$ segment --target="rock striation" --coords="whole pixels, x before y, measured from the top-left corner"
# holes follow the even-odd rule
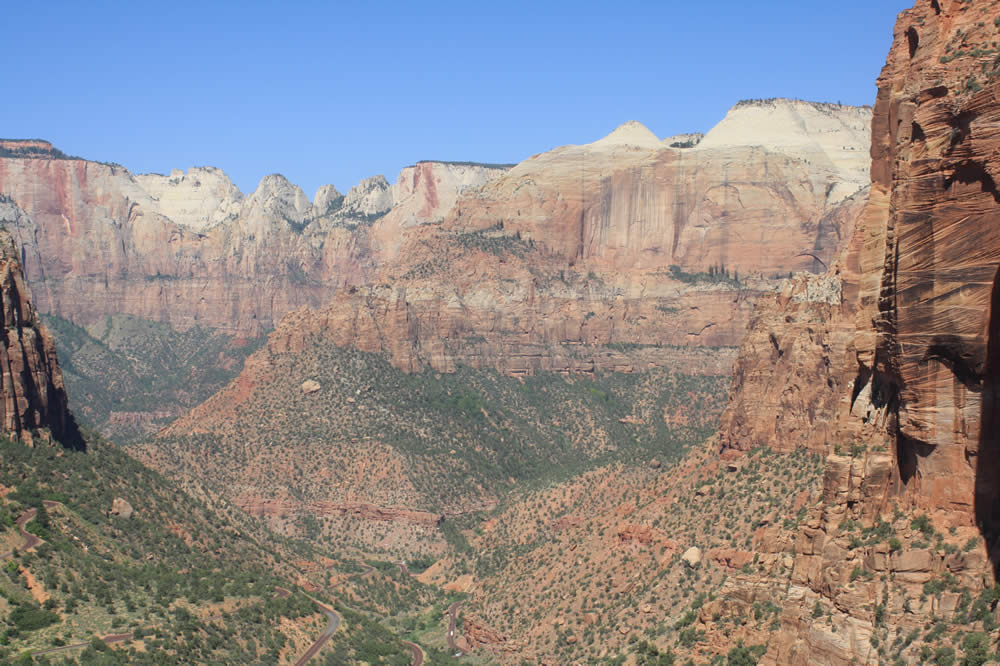
[[[63,444],[75,447],[83,444],[69,409],[67,397],[52,338],[40,321],[31,300],[21,267],[19,250],[10,234],[5,230],[0,230],[0,326],[3,332],[3,343],[0,347],[0,431],[4,435],[31,442],[33,431],[46,428]],[[0,214],[6,219],[22,219],[26,216],[7,198],[0,196]]]
[[[621,270],[676,265],[688,272],[707,270],[710,266],[725,265],[742,273],[823,270],[839,245],[831,241],[820,219],[835,206],[867,185],[870,109],[771,99],[762,110],[755,104],[740,103],[701,140],[692,135],[660,141],[646,128],[632,120],[597,142],[581,146],[566,146],[531,158],[457,202],[445,224],[454,228],[489,228],[502,219],[507,230],[538,243],[572,265]]]
[[[821,282],[839,281],[840,298],[812,298],[817,278],[801,278],[764,303],[737,360],[732,400],[723,420],[721,447],[732,452],[765,443],[779,449],[807,448],[826,453],[823,495],[802,521],[793,548],[763,539],[757,547],[787,552],[793,559],[790,573],[753,576],[728,586],[731,597],[782,603],[781,626],[771,641],[775,663],[873,663],[885,659],[891,636],[918,635],[920,628],[943,617],[972,632],[990,630],[981,613],[964,611],[971,598],[990,614],[1000,531],[1000,447],[997,431],[1000,330],[1000,231],[994,223],[1000,207],[996,186],[1000,106],[996,101],[1000,72],[997,48],[996,3],[921,2],[899,15],[872,118],[871,191],[845,254]],[[907,643],[901,649],[903,660],[927,659]]]

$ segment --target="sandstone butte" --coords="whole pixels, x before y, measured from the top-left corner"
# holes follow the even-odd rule
[[[773,275],[801,269],[823,270],[845,237],[843,208],[867,182],[870,109],[785,100],[738,103],[708,134],[659,139],[638,123],[627,123],[596,143],[554,149],[512,167],[424,161],[402,170],[393,186],[380,176],[365,181],[343,196],[332,186],[321,187],[312,201],[280,175],[265,176],[255,192],[245,197],[217,168],[194,168],[165,175],[133,175],[120,166],[64,157],[45,142],[0,144],[0,186],[26,213],[6,223],[24,247],[25,269],[40,310],[86,325],[107,314],[124,313],[162,321],[182,330],[197,325],[240,336],[259,336],[294,311],[274,345],[289,348],[302,344],[300,330],[322,330],[344,344],[388,352],[401,368],[432,366],[446,371],[459,362],[516,373],[543,369],[590,371],[597,367],[627,369],[668,362],[662,353],[592,355],[580,361],[564,345],[623,343],[635,345],[734,346],[740,342],[756,295],[774,287]],[[741,283],[692,281],[691,276],[721,264],[740,275]],[[463,341],[483,337],[484,344],[469,347]],[[317,318],[303,309],[326,307]]]
[[[822,500],[810,512],[790,554],[795,556],[790,577],[750,576],[729,586],[733,598],[776,600],[783,608],[780,631],[773,638],[767,659],[776,663],[875,663],[879,658],[870,639],[876,630],[878,608],[904,633],[955,609],[959,595],[948,591],[938,598],[923,596],[923,584],[948,573],[975,595],[996,583],[999,458],[997,427],[1000,344],[1000,229],[995,222],[1000,209],[996,180],[1000,175],[1000,106],[997,102],[997,4],[922,0],[899,16],[887,62],[880,76],[872,126],[871,192],[847,248],[825,276],[802,277],[762,301],[735,365],[733,390],[720,433],[721,448],[727,458],[764,443],[786,450],[803,447],[827,454]],[[839,526],[848,518],[870,527],[880,519],[892,521],[897,508],[907,516],[927,515],[936,529],[962,541],[984,536],[974,548],[942,552],[931,546],[894,553],[884,544],[852,549]],[[836,631],[820,627],[809,618],[814,602],[832,609]],[[850,576],[856,568],[896,581],[891,586]],[[909,528],[908,517],[894,526]]]

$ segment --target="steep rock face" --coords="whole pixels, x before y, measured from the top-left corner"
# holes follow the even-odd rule
[[[1000,228],[993,222],[1000,209],[996,187],[1000,106],[995,99],[1000,63],[983,53],[997,37],[997,25],[991,20],[997,8],[994,2],[975,7],[961,2],[920,3],[900,16],[889,58],[881,76],[873,126],[873,199],[863,226],[868,238],[858,262],[863,275],[878,266],[879,278],[860,287],[862,319],[856,340],[857,374],[853,392],[857,398],[844,419],[844,437],[869,442],[886,435],[893,444],[893,490],[909,505],[975,524],[972,505],[988,523],[995,497],[991,476],[976,468],[995,463],[996,433],[988,426],[996,408],[995,310],[1000,252]],[[883,433],[870,431],[874,415],[881,417]]]
[[[488,279],[489,269],[463,277],[458,269],[441,282],[426,281],[402,286],[379,285],[340,292],[328,306],[316,311],[300,310],[286,316],[270,338],[267,346],[276,353],[303,351],[314,339],[328,339],[340,346],[387,353],[395,366],[411,372],[426,367],[450,373],[458,365],[495,369],[505,374],[533,374],[540,370],[590,373],[598,370],[637,371],[656,366],[701,365],[708,374],[725,373],[734,354],[720,351],[715,361],[707,361],[697,348],[734,346],[751,306],[749,298],[725,290],[689,289],[651,281],[628,291],[577,275],[575,284],[546,284],[526,271],[505,272],[503,276]],[[470,266],[478,262],[468,260],[458,265]]]
[[[52,338],[41,323],[31,301],[20,264],[20,254],[10,234],[5,230],[0,230],[0,324],[4,334],[0,357],[0,426],[4,435],[31,441],[31,431],[47,427],[57,439],[69,446],[78,446],[81,442],[75,423],[68,409],[68,402]],[[0,208],[5,218],[11,219],[25,216],[10,200],[0,197]]]
[[[168,177],[157,174],[143,174],[135,177],[136,182],[157,202],[160,213],[177,223],[199,232],[222,222],[238,217],[244,196],[223,171],[213,167],[194,167],[185,172],[175,168]]]
[[[515,165],[486,165],[470,163],[443,163],[423,161],[402,169],[396,182],[392,188],[393,205],[406,211],[401,221],[405,226],[422,223],[441,222],[461,196],[477,190]]]
[[[794,137],[775,138],[779,129],[767,129],[766,116],[738,108],[701,142],[686,136],[683,149],[668,146],[635,121],[590,146],[567,146],[530,159],[508,172],[506,165],[424,162],[403,169],[394,186],[381,177],[368,179],[342,196],[332,185],[321,188],[311,203],[300,189],[278,175],[264,177],[256,191],[245,198],[220,171],[208,168],[135,176],[118,166],[67,158],[47,144],[28,148],[11,143],[0,156],[0,192],[6,192],[29,214],[32,225],[13,229],[25,249],[25,272],[35,285],[39,308],[85,326],[105,314],[124,313],[165,322],[183,331],[197,324],[240,336],[255,336],[274,326],[283,314],[298,308],[323,306],[339,289],[400,277],[413,267],[413,253],[404,250],[420,243],[433,244],[438,224],[453,233],[478,232],[506,224],[505,236],[540,246],[566,268],[639,274],[672,266],[696,274],[723,263],[737,271],[778,272],[802,268],[821,269],[844,234],[830,213],[867,165],[863,150],[852,151],[854,138],[843,127],[868,114],[867,110],[778,100],[768,104],[800,119]],[[813,116],[835,126],[834,136],[858,162],[827,156],[829,128]],[[734,126],[746,131],[743,144],[735,144]],[[626,277],[619,281],[636,283],[646,277]],[[699,323],[697,318],[681,326],[686,331]]]
[[[869,209],[869,192],[867,188],[836,209],[833,215],[841,218],[835,227],[849,237],[834,265],[822,275],[799,274],[784,284],[779,291],[759,299],[734,367],[729,405],[723,415],[720,427],[721,450],[749,451],[759,445],[786,452],[801,448],[824,454],[839,435],[842,396],[853,381],[852,369],[845,364],[848,353],[854,349],[857,303],[860,278],[857,265],[862,233],[854,233],[856,224]]]
[[[452,228],[487,228],[502,220],[507,229],[544,246],[573,265],[619,270],[676,265],[687,271],[701,271],[719,263],[740,271],[765,273],[824,269],[837,246],[821,239],[820,218],[867,183],[870,109],[780,100],[737,104],[724,121],[700,140],[670,141],[691,148],[677,148],[665,144],[636,122],[627,123],[605,138],[585,146],[568,146],[532,157],[474,193],[460,199],[444,224]]]
[[[899,15],[887,63],[880,77],[872,127],[872,185],[869,199],[839,270],[845,303],[826,312],[779,301],[763,309],[737,363],[736,394],[724,419],[723,448],[765,442],[777,448],[807,447],[827,450],[823,495],[807,516],[793,548],[772,544],[795,558],[790,573],[762,575],[728,585],[733,597],[779,600],[783,607],[781,628],[771,640],[776,663],[873,663],[886,657],[885,646],[893,636],[913,635],[934,618],[952,619],[967,631],[983,631],[982,615],[965,614],[963,603],[995,585],[1000,457],[996,426],[1000,305],[1000,231],[995,223],[1000,207],[996,186],[1000,106],[996,101],[998,81],[996,2],[923,1]],[[763,410],[755,414],[744,404],[763,393],[792,391],[810,380],[807,395],[788,404],[765,397]],[[807,416],[823,415],[820,433],[808,437],[770,425],[790,418],[803,424]],[[808,372],[794,374],[766,343],[769,325],[781,348],[806,352],[796,365]],[[919,658],[908,642],[900,649],[904,660]],[[814,607],[830,618],[817,623]],[[869,537],[876,529],[896,537]]]
[[[825,453],[836,432],[843,359],[848,345],[853,339],[853,321],[843,315],[842,282],[837,275],[801,275],[789,281],[779,293],[765,295],[760,300],[735,364],[729,404],[720,423],[720,444],[723,450],[749,451],[759,446],[768,446],[781,452],[800,448]]]
[[[132,175],[122,167],[67,157],[46,143],[24,147],[21,142],[5,142],[0,145],[0,190],[18,203],[28,216],[6,222],[25,249],[25,271],[34,286],[39,309],[87,326],[106,314],[126,313],[168,323],[182,331],[198,324],[236,335],[254,337],[275,324],[282,314],[303,306],[320,306],[340,287],[365,282],[379,258],[379,248],[393,245],[379,240],[373,249],[371,238],[380,234],[398,236],[398,219],[422,222],[441,217],[440,202],[452,200],[447,164],[428,165],[425,170],[436,174],[437,189],[411,188],[407,196],[400,195],[397,218],[385,219],[386,231],[375,231],[371,221],[394,209],[393,191],[382,177],[367,180],[343,197],[331,186],[322,188],[312,204],[300,189],[279,175],[266,176],[252,195],[243,198],[221,171],[204,167],[169,175]],[[482,179],[503,172],[499,169],[486,169]]]

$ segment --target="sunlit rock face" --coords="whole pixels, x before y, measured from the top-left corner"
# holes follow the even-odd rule
[[[630,121],[599,141],[581,146],[567,146],[532,157],[468,196],[460,198],[445,224],[453,228],[487,228],[502,220],[505,228],[537,242],[576,265],[619,270],[675,265],[691,272],[722,264],[745,273],[824,269],[843,235],[822,221],[824,215],[868,184],[870,109],[778,99],[742,102],[731,109],[725,119],[698,141],[690,135],[661,141],[639,123]]]

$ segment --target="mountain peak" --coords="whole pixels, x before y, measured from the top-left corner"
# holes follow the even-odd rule
[[[656,135],[640,122],[631,120],[622,124],[609,134],[590,145],[596,147],[627,146],[634,146],[644,148],[661,149],[662,145],[661,140]]]

